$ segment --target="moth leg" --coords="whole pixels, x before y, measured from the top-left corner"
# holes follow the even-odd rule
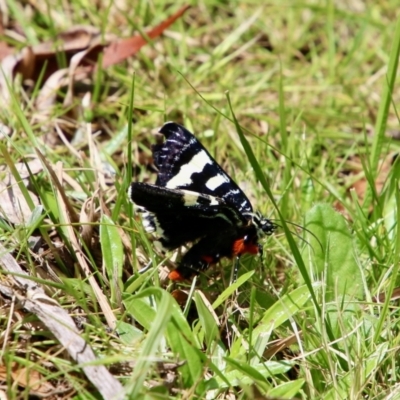
[[[197,275],[208,268],[211,265],[218,263],[221,258],[226,257],[231,257],[232,253],[231,247],[232,239],[226,234],[222,233],[220,236],[223,240],[213,237],[205,237],[192,246],[183,257],[177,269],[173,271],[169,274],[169,279],[179,281],[189,279],[194,275]]]
[[[211,264],[215,264],[218,260],[213,258],[212,256],[204,256],[196,257],[190,253],[191,249],[183,256],[181,261],[176,269],[170,272],[169,278],[174,281],[182,281],[190,279],[193,275],[197,275],[201,272],[207,269]]]
[[[263,260],[263,248],[261,244],[259,242],[258,247],[258,252],[260,257],[261,263]]]

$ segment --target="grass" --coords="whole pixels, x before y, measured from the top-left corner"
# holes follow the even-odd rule
[[[127,398],[237,398],[390,399],[399,397],[398,330],[399,207],[397,158],[399,120],[396,107],[400,96],[396,76],[400,46],[400,22],[395,20],[398,2],[282,2],[225,2],[205,0],[192,7],[166,34],[143,48],[137,56],[115,66],[94,73],[85,89],[93,95],[89,106],[82,107],[82,96],[76,91],[70,112],[59,103],[40,111],[34,103],[39,91],[22,85],[18,78],[12,87],[12,99],[0,109],[1,121],[14,132],[0,144],[0,161],[17,179],[16,163],[35,157],[38,148],[61,181],[61,189],[46,168],[31,177],[30,192],[20,183],[22,194],[29,202],[37,195],[44,211],[30,203],[33,215],[23,226],[0,221],[1,242],[52,298],[74,317],[87,343],[125,388]],[[263,242],[265,258],[242,257],[237,283],[230,284],[232,262],[226,260],[188,284],[174,286],[163,277],[165,266],[174,266],[174,254],[158,255],[127,200],[126,189],[131,180],[155,182],[155,174],[149,166],[154,131],[167,119],[182,123],[194,133],[247,194],[256,209],[275,220],[281,227],[277,233]],[[35,398],[46,383],[63,390],[59,396],[80,399],[101,398],[79,365],[69,358],[55,338],[31,315],[2,295],[1,331],[9,333],[1,335],[2,359],[0,378],[8,399]],[[89,24],[122,37],[155,25],[177,10],[178,6],[168,7],[160,0],[93,4],[77,0],[62,2],[50,0],[36,8],[9,1],[9,18],[16,23],[27,40],[18,47],[54,39],[56,32],[80,24]],[[22,383],[11,370],[27,372],[33,381]],[[93,285],[97,285],[111,314],[106,315]],[[29,245],[35,236],[43,240],[38,249]],[[56,134],[56,122],[66,137],[64,144]],[[151,260],[152,268],[140,275],[136,272]],[[3,34],[14,46],[17,35]],[[79,258],[75,246],[83,248],[84,257]],[[12,278],[2,273],[3,283]],[[113,173],[99,174],[106,167]],[[68,202],[74,212],[65,211]],[[116,328],[108,329],[115,318]]]

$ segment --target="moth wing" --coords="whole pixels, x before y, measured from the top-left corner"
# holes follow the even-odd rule
[[[252,212],[252,207],[250,202],[244,193],[225,171],[221,167],[192,133],[182,126],[173,122],[166,122],[160,130],[166,139],[163,144],[158,144],[153,146],[153,156],[155,164],[159,171],[156,185],[162,186],[171,189],[183,189],[213,196],[223,199],[227,203],[231,204],[237,208],[239,212]]]
[[[150,184],[137,182],[131,184],[128,194],[131,201],[142,209],[144,226],[147,232],[155,232],[164,248],[169,249],[174,249],[186,243],[194,241],[205,236],[213,235],[217,232],[235,232],[248,222],[239,211],[231,205],[226,203],[224,199],[209,195],[181,189],[172,189]]]

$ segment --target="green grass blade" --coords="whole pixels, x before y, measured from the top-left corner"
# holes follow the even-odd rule
[[[129,385],[127,385],[126,390],[129,398],[134,399],[142,392],[143,385],[151,366],[158,357],[159,348],[167,327],[172,315],[172,299],[167,292],[160,292],[160,300],[158,304],[158,310],[152,323],[143,346],[140,356],[137,361]]]
[[[112,305],[116,306],[119,301],[119,294],[122,287],[122,278],[124,258],[124,251],[119,231],[110,217],[106,215],[102,215],[100,223],[100,239],[102,251],[103,261],[106,271],[108,280],[110,283]]]
[[[320,308],[314,292],[312,284],[303,260],[298,247],[295,242],[288,226],[282,215],[271,191],[267,180],[253,152],[249,143],[246,138],[240,125],[235,116],[230,99],[227,93],[227,98],[234,122],[237,131],[246,154],[252,167],[253,167],[256,177],[259,181],[273,204],[280,217],[282,226],[289,244],[291,250],[304,280],[309,289],[316,308],[320,313]]]
[[[389,108],[392,101],[392,96],[397,74],[400,51],[400,16],[397,20],[396,26],[394,32],[387,72],[383,83],[383,87],[380,105],[374,131],[374,139],[371,150],[371,167],[373,176],[376,177],[378,172],[378,168],[381,156],[383,144],[385,142],[385,138]]]

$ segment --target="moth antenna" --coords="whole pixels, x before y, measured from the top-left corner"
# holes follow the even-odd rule
[[[321,242],[318,238],[313,232],[306,228],[301,225],[295,223],[290,221],[287,221],[285,220],[286,223],[292,225],[305,231],[315,238],[315,239],[318,243],[319,244],[322,251],[323,251],[323,246]],[[305,239],[295,232],[290,230],[291,233],[305,243],[311,247],[312,247],[310,243]],[[282,226],[277,223],[273,220],[271,218],[271,221],[274,221],[274,224],[277,226],[282,228]]]

